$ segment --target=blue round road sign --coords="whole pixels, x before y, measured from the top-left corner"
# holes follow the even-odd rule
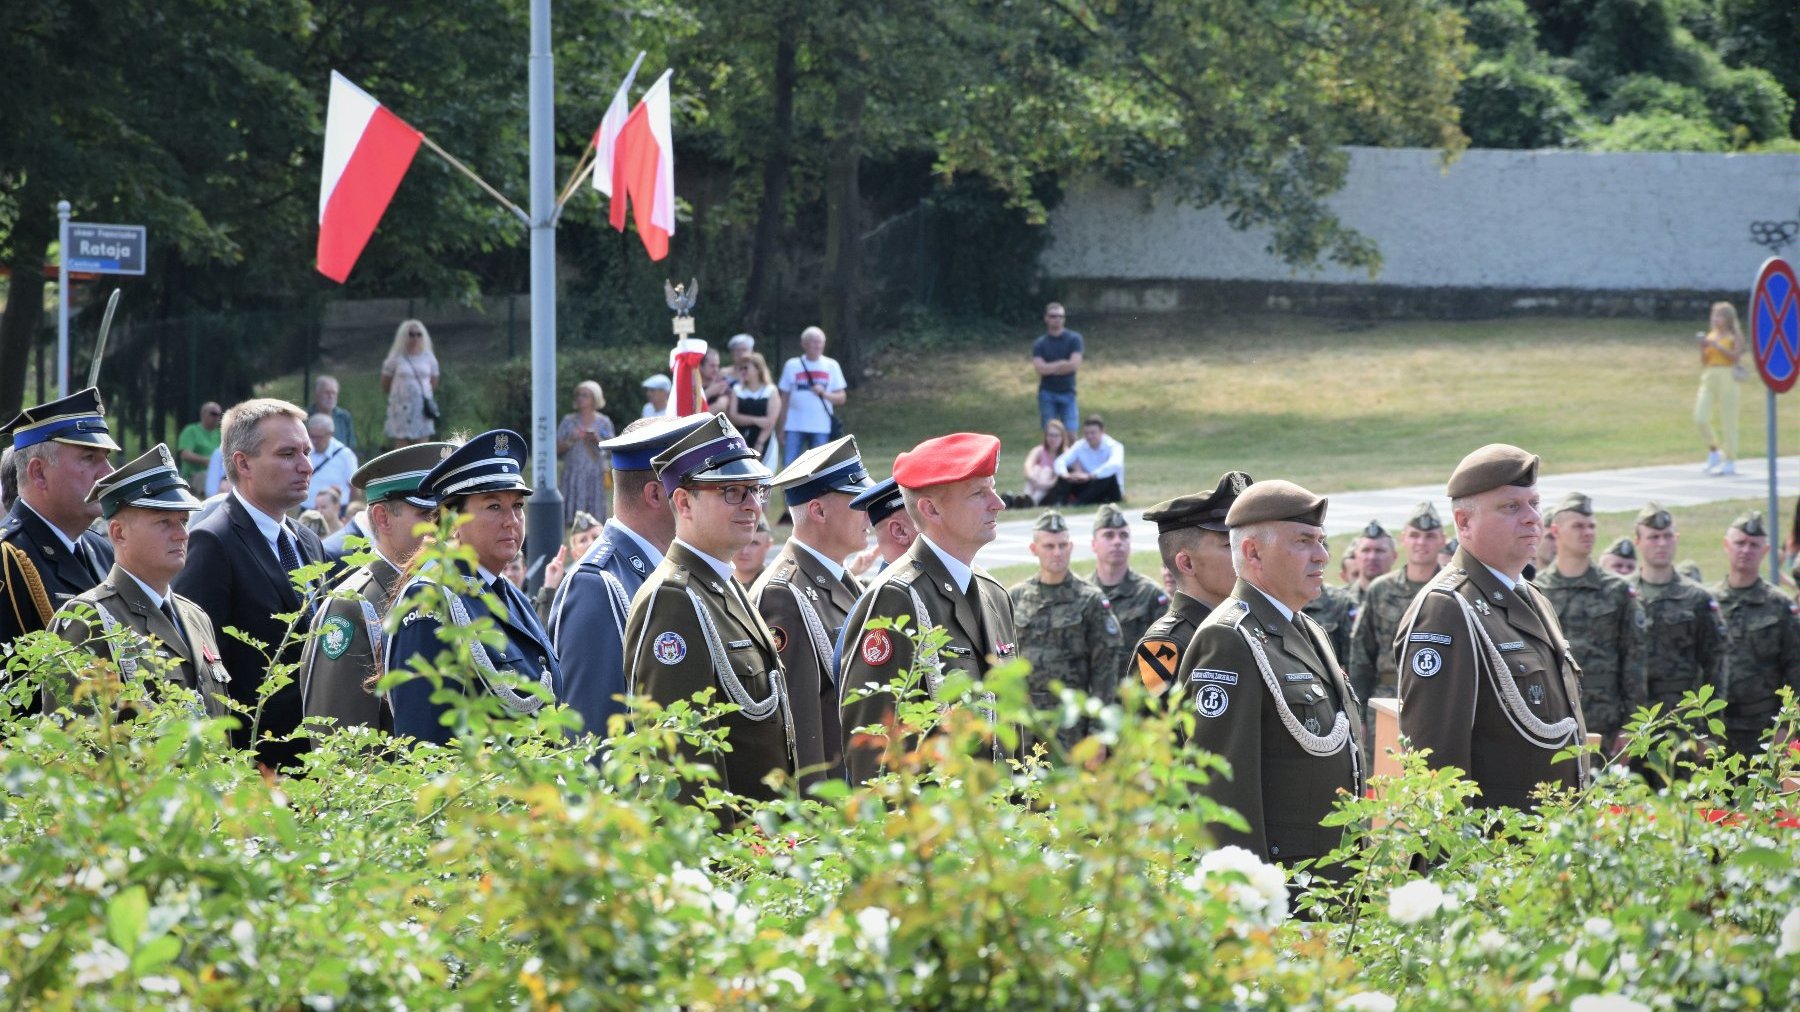
[[[1778,394],[1788,392],[1800,377],[1800,283],[1790,265],[1782,258],[1772,257],[1763,264],[1751,293],[1750,314],[1753,347],[1758,370],[1768,388]]]

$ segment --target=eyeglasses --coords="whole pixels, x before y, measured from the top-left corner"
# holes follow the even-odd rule
[[[749,486],[743,485],[728,485],[724,486],[683,486],[691,492],[708,491],[716,491],[721,495],[727,505],[735,506],[743,504],[747,498],[753,498],[758,505],[764,504],[768,501],[771,489],[766,485]]]

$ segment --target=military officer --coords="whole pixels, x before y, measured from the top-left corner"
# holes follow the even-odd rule
[[[1356,578],[1347,588],[1359,614],[1366,603],[1368,590],[1373,581],[1391,571],[1397,559],[1396,545],[1393,537],[1378,520],[1371,520],[1365,527],[1356,546]]]
[[[599,445],[612,455],[613,513],[557,590],[549,624],[562,675],[556,697],[581,715],[584,730],[604,737],[611,717],[625,713],[625,629],[635,594],[662,560],[675,534],[675,519],[663,487],[653,472],[652,459],[707,422],[704,414],[670,418],[661,416],[635,420],[619,435]]]
[[[993,665],[1017,653],[1012,603],[1004,588],[973,561],[980,548],[994,539],[1004,502],[993,487],[1000,446],[999,438],[987,434],[957,433],[926,440],[897,456],[892,473],[920,536],[909,551],[874,580],[847,619],[840,685],[848,771],[852,784],[877,775],[886,746],[882,735],[857,735],[856,728],[892,723],[896,701],[883,687],[914,667],[914,635],[933,627],[943,628],[949,640],[935,656],[926,659],[925,690],[935,696],[946,670],[963,670],[979,679]],[[906,619],[905,630],[871,629],[866,624],[871,618]],[[996,743],[996,757],[1004,754]]]
[[[374,684],[384,672],[385,638],[383,622],[401,578],[402,571],[417,550],[425,533],[419,525],[436,523],[436,504],[418,489],[433,467],[456,448],[448,442],[414,444],[377,456],[361,466],[350,478],[354,494],[369,504],[362,514],[374,559],[341,578],[315,613],[299,667],[304,717],[332,717],[340,727],[361,726],[391,730],[386,709],[373,691]]]
[[[1300,611],[1321,590],[1328,558],[1323,527],[1328,501],[1289,481],[1273,480],[1251,484],[1227,512],[1232,559],[1238,578],[1231,594],[1199,626],[1180,663],[1187,692],[1198,712],[1193,741],[1230,761],[1233,772],[1199,788],[1212,799],[1241,813],[1249,830],[1213,829],[1219,843],[1242,845],[1267,861],[1291,863],[1327,854],[1340,843],[1341,830],[1320,825],[1341,792],[1361,792],[1359,708],[1323,630]]]
[[[1403,528],[1402,535],[1407,563],[1370,581],[1351,633],[1352,646],[1347,662],[1351,685],[1364,704],[1363,720],[1369,720],[1368,700],[1374,697],[1397,698],[1398,679],[1391,645],[1401,619],[1412,600],[1439,572],[1438,554],[1446,539],[1441,519],[1431,502],[1421,502],[1414,507]],[[1365,752],[1365,761],[1373,757]]]
[[[1621,537],[1610,546],[1600,559],[1601,568],[1628,580],[1636,574],[1638,567],[1638,555],[1634,540],[1628,537]]]
[[[1724,665],[1726,635],[1718,602],[1703,587],[1680,576],[1673,567],[1679,537],[1675,518],[1657,503],[1649,503],[1638,513],[1634,526],[1634,554],[1642,564],[1630,579],[1637,592],[1648,621],[1646,649],[1647,703],[1660,703],[1666,712],[1673,710],[1684,694],[1712,684],[1719,699],[1725,698]]]
[[[166,445],[161,444],[95,483],[87,497],[103,517],[117,557],[104,580],[59,607],[52,622],[57,634],[75,645],[87,644],[98,635],[110,637],[123,631],[126,641],[121,651],[107,643],[93,643],[95,649],[113,654],[121,678],[165,679],[197,693],[208,716],[224,716],[229,710],[221,701],[230,677],[221,662],[210,619],[196,604],[172,592],[170,583],[186,561],[188,514],[198,506]],[[66,686],[46,688],[44,706],[47,712],[73,699]]]
[[[713,702],[737,704],[739,710],[719,718],[732,751],[703,754],[686,741],[679,746],[689,759],[713,765],[723,789],[754,799],[772,799],[776,792],[763,781],[778,770],[792,779],[798,772],[793,712],[773,635],[733,577],[730,557],[753,536],[769,492],[770,471],[723,414],[714,414],[652,460],[653,469],[675,514],[675,532],[669,551],[634,598],[625,633],[627,690],[666,707],[710,689]],[[640,723],[653,718],[640,712]]]
[[[1253,480],[1245,471],[1226,472],[1211,492],[1182,496],[1157,504],[1144,514],[1145,520],[1158,525],[1158,545],[1164,566],[1174,581],[1170,607],[1137,641],[1127,678],[1135,676],[1150,695],[1163,696],[1176,682],[1180,655],[1192,638],[1200,622],[1231,593],[1235,585],[1226,517],[1231,506]]]
[[[1171,599],[1158,581],[1148,579],[1130,568],[1131,532],[1129,523],[1123,512],[1111,504],[1102,504],[1094,515],[1091,547],[1096,560],[1096,569],[1092,581],[1104,595],[1120,628],[1120,644],[1112,667],[1115,674],[1109,681],[1116,687],[1116,673],[1123,672],[1132,659],[1128,652],[1150,626],[1167,611]]]
[[[826,777],[843,779],[843,737],[832,648],[863,588],[841,561],[865,547],[869,514],[853,507],[854,497],[872,487],[853,436],[845,436],[807,451],[777,474],[771,484],[782,490],[793,524],[793,533],[753,585],[749,596],[771,632],[784,672],[793,715],[796,750],[803,788]]]
[[[1031,551],[1038,561],[1039,572],[1009,590],[1021,653],[1031,664],[1028,685],[1034,707],[1041,712],[1054,712],[1060,705],[1053,683],[1080,690],[1104,703],[1116,697],[1122,634],[1111,604],[1098,588],[1069,574],[1073,543],[1065,518],[1057,510],[1045,510],[1034,523]],[[1087,720],[1079,719],[1071,726],[1058,728],[1057,738],[1065,750],[1088,735]]]
[[[89,525],[102,513],[98,503],[87,498],[97,481],[111,472],[108,454],[119,449],[110,436],[98,390],[93,387],[25,411],[10,421],[0,434],[10,435],[19,497],[0,524],[0,644],[8,644],[25,633],[46,628],[54,612],[66,601],[93,587],[108,575],[114,560],[113,547]]]
[[[875,536],[875,549],[882,560],[874,572],[880,572],[896,562],[910,549],[919,534],[904,507],[904,498],[893,478],[889,477],[865,490],[852,499],[851,508],[865,511]]]
[[[1769,550],[1769,534],[1762,514],[1753,510],[1734,519],[1724,538],[1728,575],[1709,588],[1719,605],[1727,632],[1726,707],[1722,714],[1729,749],[1740,755],[1753,755],[1763,750],[1762,738],[1772,725],[1780,705],[1776,692],[1783,684],[1800,693],[1800,621],[1793,603],[1759,575],[1761,563]]]
[[[518,717],[536,715],[555,682],[558,666],[548,636],[525,594],[500,574],[519,553],[524,539],[524,499],[532,492],[520,473],[528,450],[523,436],[505,429],[482,432],[435,464],[420,483],[417,495],[460,521],[455,539],[477,556],[472,572],[464,565],[452,570],[427,561],[405,582],[390,613],[384,667],[387,672],[415,670],[415,660],[438,668],[452,686],[458,681],[465,696],[495,696],[505,714]],[[430,700],[435,690],[432,679],[420,675],[394,684],[387,696],[394,734],[443,744],[465,729],[444,724],[449,705]],[[470,642],[470,671],[459,668],[457,652],[439,634],[446,623],[465,628],[486,616],[504,640],[498,645]],[[520,690],[521,685],[537,684],[544,695]]]
[[[1434,767],[1458,767],[1481,789],[1477,806],[1530,808],[1530,794],[1541,782],[1576,789],[1585,781],[1585,756],[1554,762],[1555,752],[1586,742],[1577,667],[1550,603],[1521,576],[1542,534],[1536,485],[1540,458],[1508,444],[1488,444],[1467,455],[1454,470],[1447,485],[1459,547],[1449,567],[1412,601],[1395,639],[1402,701],[1400,728],[1413,748],[1432,750],[1427,761]]]
[[[1586,494],[1571,492],[1559,501],[1550,522],[1557,535],[1557,555],[1551,566],[1537,573],[1532,582],[1551,601],[1581,673],[1582,709],[1587,730],[1600,735],[1603,748],[1610,754],[1622,748],[1621,731],[1646,698],[1645,647],[1648,622],[1635,590],[1627,581],[1594,565],[1591,558],[1596,536],[1592,502]]]

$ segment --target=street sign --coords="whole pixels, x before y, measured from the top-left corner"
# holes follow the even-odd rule
[[[1800,283],[1790,265],[1780,257],[1772,257],[1763,264],[1752,290],[1749,309],[1752,341],[1758,370],[1770,391],[1777,394],[1788,392],[1800,377]]]
[[[147,231],[145,226],[83,223],[70,221],[64,255],[68,270],[108,274],[145,275],[145,252]]]

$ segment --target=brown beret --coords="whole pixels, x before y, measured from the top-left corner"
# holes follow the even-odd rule
[[[1475,495],[1504,486],[1530,487],[1536,484],[1540,458],[1513,445],[1496,443],[1481,447],[1464,458],[1454,470],[1447,484],[1447,495],[1453,499]]]
[[[1229,527],[1236,528],[1264,522],[1283,521],[1323,526],[1328,500],[1294,483],[1282,480],[1269,480],[1252,484],[1238,496],[1227,515],[1226,522]]]

